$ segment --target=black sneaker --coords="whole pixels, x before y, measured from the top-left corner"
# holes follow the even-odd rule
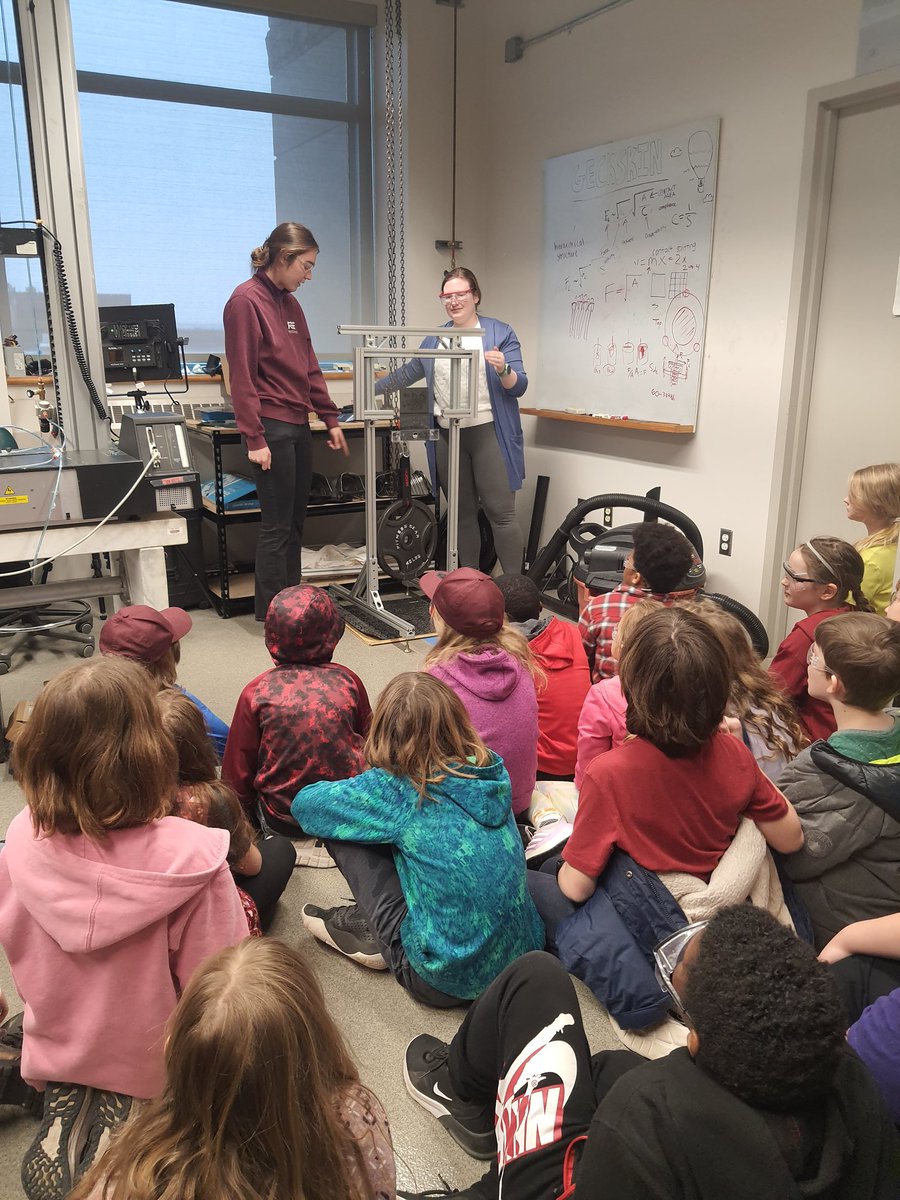
[[[33,1116],[41,1116],[43,1108],[43,1095],[24,1081],[21,1076],[21,1062],[23,1043],[23,1013],[19,1013],[0,1026],[0,1104],[20,1106]]]
[[[39,1131],[24,1157],[21,1170],[22,1187],[29,1200],[61,1200],[68,1195],[75,1182],[78,1166],[86,1140],[93,1088],[67,1083],[48,1083],[45,1088],[43,1118]]]
[[[408,1093],[438,1120],[456,1142],[472,1157],[482,1160],[492,1160],[498,1152],[494,1129],[492,1108],[485,1105],[469,1104],[454,1096],[447,1063],[448,1045],[429,1034],[422,1034],[412,1040],[407,1046],[404,1059],[404,1077]]]
[[[302,907],[303,924],[315,937],[351,959],[371,969],[386,970],[387,965],[363,915],[356,904],[325,909],[308,903]]]
[[[130,1096],[109,1091],[95,1090],[91,1098],[87,1118],[87,1139],[81,1154],[76,1172],[76,1178],[80,1179],[94,1161],[102,1156],[108,1147],[111,1135],[116,1128],[127,1120],[131,1112],[134,1101]]]

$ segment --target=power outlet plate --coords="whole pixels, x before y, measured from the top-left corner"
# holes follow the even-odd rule
[[[725,556],[731,556],[732,552],[733,538],[733,530],[722,528],[719,534],[719,554]]]

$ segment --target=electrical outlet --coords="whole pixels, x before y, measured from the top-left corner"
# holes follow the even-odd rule
[[[722,528],[719,534],[719,555],[731,556],[732,552],[733,538],[733,530]]]
[[[603,525],[608,528],[612,527],[613,519],[613,510],[609,507],[603,508],[602,519]]]

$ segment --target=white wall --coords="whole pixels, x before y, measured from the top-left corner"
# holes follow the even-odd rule
[[[696,436],[680,438],[525,418],[529,476],[520,498],[520,519],[527,530],[536,474],[552,477],[543,541],[578,498],[609,490],[641,493],[659,483],[664,500],[685,511],[701,526],[713,585],[758,609],[771,478],[808,90],[853,76],[857,45],[859,0],[637,0],[528,49],[518,64],[504,64],[504,43],[512,34],[528,38],[590,10],[589,0],[469,0],[460,11],[460,148],[457,232],[466,245],[459,262],[477,271],[485,296],[484,311],[512,322],[522,341],[531,382],[523,404],[540,407],[543,382],[537,370],[542,219],[542,163],[545,158],[709,115],[721,116],[720,158],[705,358]],[[433,249],[434,238],[449,236],[450,82],[452,10],[428,0],[404,8],[409,51],[407,275],[409,323],[429,323],[442,317],[434,297],[444,259]],[[717,556],[717,532],[723,526],[735,530],[732,558]]]

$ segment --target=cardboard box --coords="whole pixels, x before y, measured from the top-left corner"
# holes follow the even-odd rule
[[[34,706],[34,701],[20,701],[15,706],[7,723],[5,734],[7,742],[12,746],[21,735],[31,717]]]

